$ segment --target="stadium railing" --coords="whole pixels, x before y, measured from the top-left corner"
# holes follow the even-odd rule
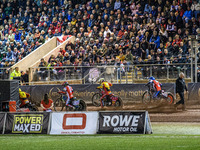
[[[31,75],[32,79],[29,78],[31,82],[43,82],[71,80],[72,81],[79,81],[83,84],[88,83],[97,83],[98,79],[101,78],[106,78],[104,79],[113,83],[134,83],[139,80],[143,80],[147,79],[151,76],[153,76],[157,79],[164,80],[169,81],[167,80],[175,79],[177,78],[179,73],[182,72],[185,74],[185,78],[189,80],[193,79],[192,78],[191,75],[194,74],[194,64],[191,68],[192,64],[182,63],[177,63],[175,64],[150,64],[129,65],[120,66],[110,65],[106,65],[84,66],[77,66],[49,67],[51,68],[43,67],[35,67],[29,68]]]

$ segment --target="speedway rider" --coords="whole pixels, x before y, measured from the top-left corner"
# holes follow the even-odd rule
[[[108,82],[105,81],[104,78],[100,78],[102,79],[99,79],[100,86],[99,86],[96,88],[102,89],[106,92],[105,93],[101,98],[100,100],[102,100],[106,95],[106,99],[108,103],[111,103],[109,105],[113,104],[112,103],[111,98],[110,100],[111,93],[110,86],[111,88],[112,84]]]
[[[19,88],[19,96],[21,103],[19,107],[21,108],[25,106],[27,104],[29,104],[29,100],[28,99],[30,96],[31,95],[23,91]]]
[[[72,87],[68,85],[70,84],[67,82],[65,82],[61,85],[64,86],[63,93],[64,94],[66,94],[67,95],[66,100],[67,98],[66,102],[66,106],[70,107],[74,109],[76,109],[76,107],[72,105],[72,101],[74,100],[73,91]]]
[[[161,88],[162,84],[158,82],[160,81],[155,80],[155,79],[152,75],[149,79],[149,83],[147,84],[151,83],[149,84],[153,84],[154,89],[156,89],[156,91],[153,96],[153,98],[156,98],[160,96],[161,92]]]

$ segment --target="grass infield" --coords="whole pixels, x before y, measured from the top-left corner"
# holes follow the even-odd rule
[[[154,134],[148,135],[110,135],[106,134],[102,135],[80,135],[82,136],[76,135],[0,135],[0,150],[44,150],[63,150],[122,150],[127,150],[131,149],[138,150],[196,150],[200,149],[200,124],[194,123],[153,123],[152,125]]]

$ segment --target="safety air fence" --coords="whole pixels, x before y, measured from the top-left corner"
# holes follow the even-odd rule
[[[114,112],[108,111],[100,112],[94,111],[96,112],[39,112],[17,113],[0,113],[0,134],[50,134],[54,135],[65,134],[76,134],[80,135],[85,134],[149,134],[153,133],[152,130],[149,116],[147,111],[112,111]]]
[[[142,103],[142,99],[143,93],[149,88],[144,84],[112,84],[114,85],[110,88],[113,94],[118,96],[122,99],[124,104],[131,103]],[[37,105],[39,106],[41,101],[42,100],[45,93],[47,93],[54,102],[59,96],[58,91],[63,90],[63,86],[59,85],[31,85],[29,86],[20,86],[21,89],[31,95],[31,101]],[[96,87],[100,85],[97,84],[78,84],[74,85],[71,85],[73,89],[74,93],[73,94],[77,99],[81,99],[85,101],[88,104],[92,104],[92,96],[100,90],[96,89]],[[189,105],[195,105],[200,103],[200,83],[188,83],[187,85],[189,93],[185,93],[185,102]],[[175,83],[163,83],[162,85],[162,89],[166,92],[171,92],[174,96],[176,100],[176,101],[180,98],[176,97],[175,87]]]
[[[149,88],[143,84],[114,84],[111,88],[112,93],[115,95],[120,96],[124,103],[141,103],[142,101],[142,97],[143,93]],[[21,86],[20,88],[31,95],[31,101],[37,105],[40,104],[41,100],[42,100],[45,93],[49,93],[48,94],[53,101],[57,99],[59,96],[58,91],[63,90],[64,87],[60,85],[31,85],[29,86]],[[92,103],[92,96],[100,90],[96,89],[99,85],[97,84],[78,84],[76,85],[70,85],[73,89],[73,94],[77,99],[81,99],[85,101],[88,104]],[[162,87],[166,92],[170,92],[174,94],[175,86],[175,84],[171,83],[163,83]]]

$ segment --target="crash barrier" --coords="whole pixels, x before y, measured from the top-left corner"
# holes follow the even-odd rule
[[[151,134],[152,130],[149,116],[147,111],[118,111],[114,112],[54,112],[32,113],[0,113],[0,134],[108,134],[106,133],[113,134]]]
[[[189,94],[186,96],[188,96],[187,99],[191,100],[195,100],[199,102],[200,102],[200,83],[188,83],[188,88]]]
[[[4,134],[47,134],[48,132],[49,127],[50,113],[45,113],[47,112],[42,113],[36,112],[33,112],[29,113],[0,113],[0,132]]]
[[[80,112],[72,113],[68,112],[70,113],[52,113],[51,126],[50,134],[96,134],[97,130],[98,118],[98,112]]]
[[[113,84],[113,85],[111,88],[112,93],[116,95],[120,96],[124,103],[129,102],[135,102],[137,103],[142,102],[142,96],[145,91],[145,90],[149,89],[145,86],[144,85],[146,84]],[[41,100],[42,100],[45,93],[48,93],[52,100],[56,100],[59,96],[59,94],[57,93],[59,90],[63,90],[63,86],[59,85],[34,85],[30,86],[21,86],[21,89],[26,92],[29,93],[30,93],[32,102],[39,103],[40,105]],[[73,89],[74,92],[73,95],[78,98],[76,99],[81,99],[85,101],[87,103],[91,103],[92,101],[92,97],[96,92],[100,92],[95,88],[100,85],[96,84],[88,84],[82,85],[84,84],[80,84],[78,85],[71,85]],[[175,86],[175,84],[171,83],[163,83],[162,89],[163,88],[166,92],[170,92],[174,94]]]
[[[151,125],[150,123],[150,119],[147,111],[129,112],[123,111],[125,112],[99,112],[99,128],[98,133],[120,134],[148,134],[152,133]]]

